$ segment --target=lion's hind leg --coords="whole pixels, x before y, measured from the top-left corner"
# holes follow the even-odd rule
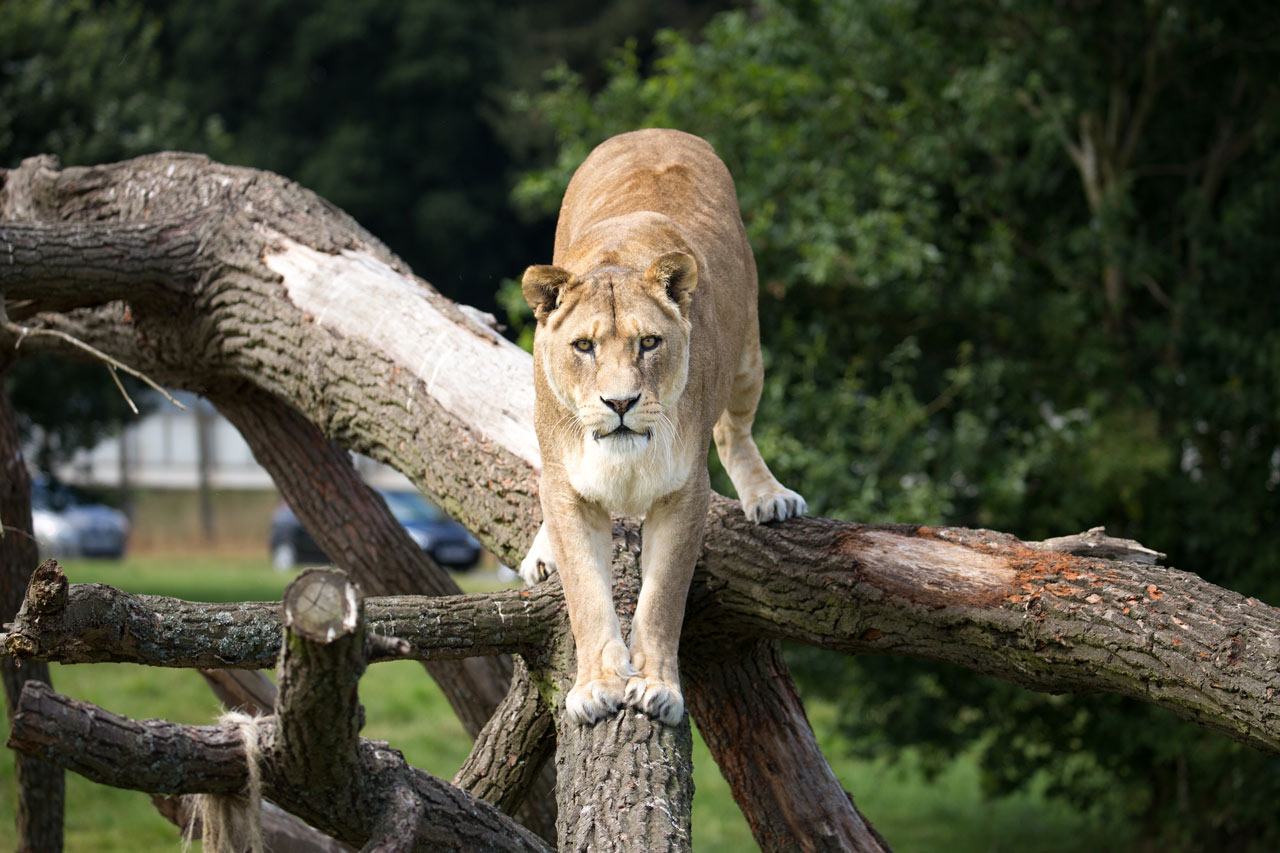
[[[746,348],[740,368],[734,379],[729,401],[714,427],[714,437],[718,454],[734,485],[747,518],[756,523],[779,521],[804,514],[808,508],[803,497],[782,485],[773,475],[764,461],[751,435],[751,431],[763,384],[763,366],[757,340],[752,340]]]

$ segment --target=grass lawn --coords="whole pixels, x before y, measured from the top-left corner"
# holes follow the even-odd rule
[[[976,763],[962,758],[934,781],[928,783],[908,759],[896,766],[840,758],[838,750],[828,749],[836,775],[896,851],[1099,851],[1123,849],[1123,843],[1106,837],[1110,828],[1090,825],[1088,818],[1032,793],[987,802],[980,794]],[[469,740],[439,691],[417,663],[401,661],[374,665],[361,681],[361,697],[367,712],[366,736],[392,742],[414,765],[450,779],[469,749]],[[71,561],[65,566],[72,582],[102,581],[133,592],[169,595],[197,601],[277,600],[293,575],[273,572],[265,558],[164,556],[147,555],[118,562]],[[160,717],[191,724],[209,724],[220,711],[200,676],[188,671],[121,664],[53,666],[52,681],[60,692],[138,718]],[[145,794],[103,787],[68,773],[67,851],[175,851],[178,843],[175,829],[156,814]],[[750,851],[756,846],[707,749],[695,732],[694,848],[701,853]],[[14,849],[13,809],[16,799],[10,751],[0,751],[0,849]],[[467,591],[481,591],[501,585],[490,571],[456,576]],[[821,738],[832,710],[818,705],[809,710]]]

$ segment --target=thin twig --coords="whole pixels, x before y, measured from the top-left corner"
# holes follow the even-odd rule
[[[119,369],[137,378],[158,392],[167,400],[178,408],[185,411],[185,406],[149,377],[139,371],[65,332],[58,330],[19,326],[6,318],[3,324],[3,328],[18,335],[16,350],[27,337],[47,336],[62,340],[100,359],[111,368],[113,377],[123,394],[124,389],[114,371]],[[126,392],[125,397],[136,414],[138,410]]]
[[[114,366],[107,364],[108,370],[118,389],[135,415],[140,412],[123,385]]]
[[[31,533],[18,527],[6,525],[0,522],[0,539],[3,539],[8,532],[16,533],[36,542],[34,535]]]

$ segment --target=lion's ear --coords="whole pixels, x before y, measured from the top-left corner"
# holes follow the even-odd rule
[[[681,314],[687,317],[691,301],[691,296],[697,286],[698,280],[697,263],[691,255],[679,251],[663,254],[654,260],[645,274],[645,281],[665,295],[679,307]]]
[[[537,322],[541,323],[559,304],[563,290],[576,282],[576,277],[568,271],[555,266],[545,265],[535,265],[527,268],[522,279],[522,291],[527,302],[533,310]]]

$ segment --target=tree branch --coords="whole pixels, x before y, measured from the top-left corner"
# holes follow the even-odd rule
[[[164,794],[220,793],[235,794],[244,788],[247,778],[243,743],[236,728],[228,726],[185,726],[162,720],[133,721],[88,703],[64,697],[40,682],[27,682],[18,704],[7,745],[22,753],[75,772],[95,782],[121,788]]]
[[[35,572],[24,605],[3,638],[6,651],[17,659],[36,658],[64,663],[129,662],[155,666],[210,668],[267,668],[274,666],[280,649],[278,604],[266,602],[228,604],[189,602],[169,597],[131,594],[103,584],[69,584],[57,561],[49,560]],[[548,590],[510,590],[477,595],[385,597],[367,601],[371,635],[394,636],[410,643],[407,652],[391,645],[375,647],[373,659],[451,659],[511,652],[547,641],[562,615],[563,601]]]
[[[426,594],[442,596],[461,595],[461,589],[408,534],[390,512],[382,498],[362,481],[344,450],[324,438],[318,428],[293,409],[255,387],[242,385],[233,389],[212,391],[210,399],[247,440],[257,461],[267,469],[283,496],[325,553],[357,581],[367,595]],[[426,666],[470,734],[476,735],[505,694],[512,670],[509,658],[487,660],[435,661]]]
[[[254,670],[199,670],[212,690],[226,709],[254,716],[268,716],[274,708],[278,692],[274,683],[261,672]],[[271,803],[264,801],[262,805],[261,824],[266,849],[304,853],[350,853],[353,848],[327,836]],[[181,830],[186,831],[190,827],[192,837],[201,837],[202,828],[199,816],[192,808],[190,799],[153,795],[152,800],[158,812]]]
[[[0,225],[0,291],[6,299],[31,300],[39,310],[64,310],[124,299],[145,301],[158,295],[190,293],[194,280],[202,274],[198,251],[206,237],[207,215],[180,221],[141,224],[85,223],[72,228],[60,222],[5,222]]]
[[[1084,558],[1036,549],[1006,534],[977,530],[899,526],[866,526],[809,518],[765,528],[750,525],[726,498],[713,501],[706,549],[689,608],[699,621],[686,629],[686,637],[701,635],[703,619],[715,630],[734,624],[742,636],[791,640],[849,653],[899,654],[955,663],[1035,689],[1050,692],[1112,692],[1157,704],[1259,750],[1280,752],[1280,715],[1270,698],[1280,686],[1280,675],[1266,661],[1280,659],[1280,610],[1171,568]]]
[[[663,725],[629,708],[589,726],[570,721],[563,711],[563,699],[574,683],[576,667],[572,635],[564,629],[541,660],[529,662],[537,677],[554,685],[556,693],[557,751],[558,850],[587,852],[644,850],[691,851],[690,821],[693,791],[691,731],[687,715],[675,726]],[[614,531],[614,596],[624,636],[628,636],[640,586],[639,533],[636,527],[617,525]]]
[[[478,736],[469,755],[454,778],[454,784],[491,803],[506,813],[513,814],[553,751],[555,744],[554,720],[522,660],[517,658],[510,691]]]

